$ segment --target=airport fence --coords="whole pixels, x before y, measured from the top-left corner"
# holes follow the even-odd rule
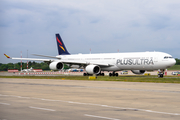
[[[25,73],[21,72],[19,73],[15,73],[15,75],[59,75],[57,74],[62,75],[60,74],[65,75],[69,75],[78,74],[82,74],[85,72],[31,72]]]

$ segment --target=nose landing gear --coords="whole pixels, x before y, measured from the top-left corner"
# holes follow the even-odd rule
[[[163,78],[164,74],[164,70],[158,70],[158,76],[159,78]]]

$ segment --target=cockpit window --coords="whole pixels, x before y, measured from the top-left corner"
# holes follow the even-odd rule
[[[165,56],[164,59],[173,58],[172,56]]]

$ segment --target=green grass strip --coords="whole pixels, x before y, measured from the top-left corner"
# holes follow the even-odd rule
[[[97,76],[97,79],[94,79],[92,80],[88,78],[90,77],[86,76],[0,76],[0,78],[18,78],[22,79],[20,78],[31,79],[49,79],[66,80],[80,80],[97,81],[116,81],[133,82],[142,82],[159,83],[180,83],[180,76],[164,76],[164,78],[159,78],[156,76],[151,76],[135,75],[130,75],[128,76],[120,76],[116,77],[102,76]]]

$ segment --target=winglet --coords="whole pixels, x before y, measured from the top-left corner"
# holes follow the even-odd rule
[[[3,54],[8,58],[10,58],[7,54]]]

